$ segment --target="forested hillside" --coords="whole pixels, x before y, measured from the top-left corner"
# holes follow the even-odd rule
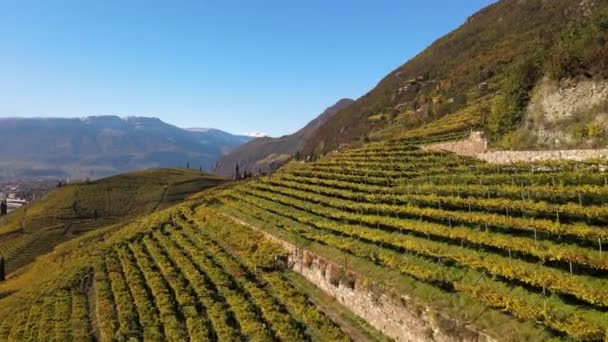
[[[490,6],[471,16],[462,26],[438,40],[414,58],[389,74],[373,89],[350,106],[337,114],[320,129],[304,148],[304,155],[326,153],[344,144],[373,139],[392,139],[458,131],[472,127],[485,129],[495,142],[500,142],[509,149],[511,141],[528,137],[520,135],[515,139],[509,135],[535,113],[527,114],[527,105],[540,81],[546,79],[557,82],[556,88],[570,88],[582,81],[602,82],[608,75],[608,14],[608,2],[599,0],[573,0],[537,1],[504,0]],[[593,117],[605,112],[605,105],[588,108],[592,113],[567,123],[574,136],[582,136],[582,144],[589,136],[608,129],[606,119],[594,124]],[[578,132],[574,131],[579,122]]]

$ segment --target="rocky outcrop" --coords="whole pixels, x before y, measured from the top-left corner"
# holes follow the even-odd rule
[[[556,149],[573,148],[592,148],[605,147],[608,143],[606,132],[608,132],[608,81],[598,81],[586,80],[582,81],[566,80],[559,82],[547,80],[541,81],[534,91],[526,112],[522,127],[515,132],[514,147],[519,148],[539,147]]]

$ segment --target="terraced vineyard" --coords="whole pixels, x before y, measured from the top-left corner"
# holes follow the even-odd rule
[[[202,207],[195,213],[186,206],[167,210],[130,224],[111,233],[92,232],[87,238],[88,247],[65,247],[67,257],[46,256],[42,261],[33,265],[34,270],[0,286],[0,311],[0,341],[38,340],[43,341],[96,340],[211,341],[347,341],[351,338],[333,321],[313,304],[307,295],[291,283],[278,262],[285,253],[281,247],[266,240],[262,234],[235,225],[212,209]],[[36,286],[22,287],[28,276],[38,273],[37,267],[45,267],[57,274],[45,280],[37,279]],[[384,340],[379,334],[363,323],[354,329],[371,340]],[[83,242],[76,239],[73,243],[82,246]],[[11,293],[18,288],[20,295]]]
[[[177,169],[166,169],[135,172],[116,176],[97,181],[68,185],[50,192],[45,197],[2,218],[0,222],[0,253],[7,261],[7,271],[10,273],[32,262],[36,257],[49,252],[58,244],[95,229],[121,224],[137,217],[178,203],[190,195],[226,181],[225,179],[201,173],[193,170]]]
[[[580,340],[599,341],[608,339],[608,241],[607,179],[600,161],[497,166],[450,154],[423,152],[410,141],[389,143],[371,143],[357,149],[346,150],[313,163],[292,163],[271,175],[204,192],[176,206],[106,229],[89,231],[44,256],[0,285],[0,341],[43,340],[220,340],[290,341],[387,340],[376,328],[386,333],[384,323],[364,322],[346,309],[350,303],[329,301],[323,285],[316,289],[302,268],[313,263],[305,256],[316,255],[326,267],[321,275],[333,288],[364,293],[370,305],[396,297],[400,308],[421,319],[451,324],[435,323],[434,330],[421,332],[430,339],[440,336],[466,340],[488,337],[508,341]],[[1,252],[10,255],[30,246],[24,238],[11,244],[0,244]],[[187,181],[165,195],[178,197]],[[389,316],[396,312],[371,311],[374,315]],[[267,233],[284,242],[280,245],[267,238]],[[5,238],[24,233],[13,229]]]
[[[444,312],[452,310],[451,315],[501,339],[521,340],[525,338],[548,339],[567,336],[578,340],[608,340],[608,212],[608,185],[606,173],[598,169],[599,162],[575,163],[566,162],[525,165],[496,166],[446,153],[424,152],[405,141],[398,143],[372,143],[357,149],[348,150],[314,163],[291,166],[273,175],[239,185],[228,191],[219,199],[218,206],[224,213],[266,228],[270,232],[297,239],[303,244],[315,244],[349,258],[368,262],[380,268],[400,274],[403,278],[386,280],[387,287],[399,288],[400,281],[424,289],[419,296],[425,304]],[[484,313],[478,314],[481,305]]]

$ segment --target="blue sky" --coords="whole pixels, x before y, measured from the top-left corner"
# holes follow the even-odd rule
[[[382,77],[415,55],[439,37],[462,24],[468,16],[494,1],[490,0],[366,0],[242,0],[190,1],[72,0],[0,0],[0,116],[80,117],[89,115],[154,116],[181,127],[213,127],[236,133],[261,131],[275,136],[294,132],[341,97],[358,98],[373,88]]]

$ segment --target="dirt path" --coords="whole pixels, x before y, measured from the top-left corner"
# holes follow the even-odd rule
[[[86,289],[87,300],[89,312],[89,321],[91,332],[94,337],[95,341],[101,341],[100,331],[98,323],[98,319],[97,302],[96,294],[95,283],[94,279],[95,275],[94,271],[88,273],[89,277],[88,282]]]
[[[155,212],[166,199],[170,185],[166,185],[164,189],[162,194],[158,202],[153,209],[152,209],[150,213]]]

